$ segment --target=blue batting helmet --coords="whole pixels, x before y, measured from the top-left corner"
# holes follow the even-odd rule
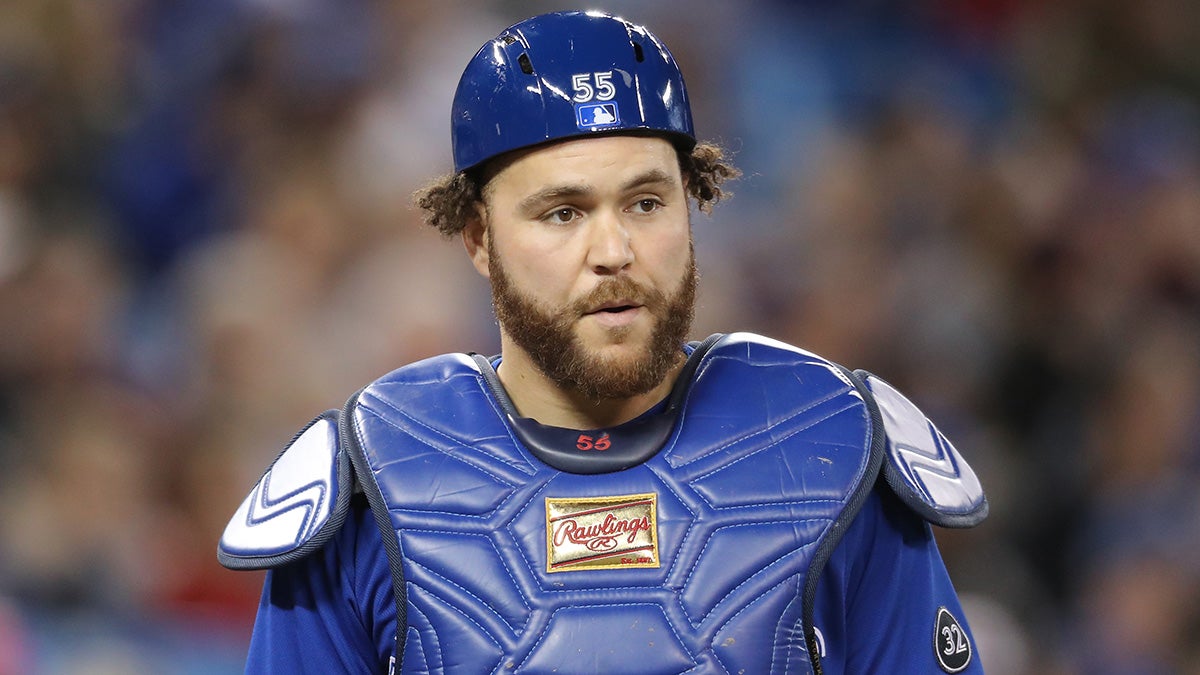
[[[688,99],[681,72],[666,46],[645,28],[614,16],[596,12],[564,12],[539,15],[511,26],[481,48],[466,67],[458,85],[452,108],[452,145],[456,171],[465,171],[503,153],[549,141],[599,133],[639,130],[660,133],[689,151],[696,143]]]

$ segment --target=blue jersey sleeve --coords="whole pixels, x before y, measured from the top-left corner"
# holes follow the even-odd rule
[[[885,484],[880,481],[849,528],[824,569],[818,586],[814,617],[825,675],[865,673],[962,673],[972,675],[984,673],[961,606],[935,542],[931,526],[902,503]]]
[[[365,501],[359,498],[354,501],[344,525],[337,535],[317,551],[299,561],[268,571],[246,662],[246,674],[278,674],[387,673],[394,646],[396,612],[391,580],[382,541]]]

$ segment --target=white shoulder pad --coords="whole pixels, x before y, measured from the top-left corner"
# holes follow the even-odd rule
[[[972,469],[954,447],[915,405],[886,382],[864,371],[857,371],[872,395],[881,414],[883,429],[886,435],[884,476],[887,482],[905,504],[931,523],[942,527],[963,528],[975,526],[987,516],[988,504],[980,482]]]
[[[219,543],[218,558],[221,564],[230,569],[261,569],[278,566],[301,558],[323,545],[339,530],[346,516],[353,487],[350,462],[339,441],[338,412],[330,410],[319,416],[298,433],[275,460],[239,507],[226,527]]]

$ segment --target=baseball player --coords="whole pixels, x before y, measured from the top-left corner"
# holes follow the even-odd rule
[[[592,674],[981,673],[980,659],[930,526],[971,527],[986,516],[987,503],[975,474],[926,416],[884,380],[766,337],[738,332],[688,342],[697,278],[691,238],[690,208],[710,209],[735,171],[714,145],[696,142],[685,83],[667,47],[645,28],[602,13],[564,12],[527,18],[485,44],[465,68],[451,109],[454,174],[432,184],[417,197],[431,225],[460,239],[478,272],[490,280],[501,339],[500,355],[448,354],[400,367],[310,423],[288,444],[235,513],[220,541],[219,560],[232,569],[269,569],[245,669],[253,673]]]

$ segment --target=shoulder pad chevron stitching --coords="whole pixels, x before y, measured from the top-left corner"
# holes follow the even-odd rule
[[[218,557],[221,564],[230,569],[262,569],[282,565],[303,557],[323,545],[339,530],[347,514],[352,490],[352,472],[347,455],[340,449],[337,411],[330,410],[316,418],[298,433],[275,460],[239,507],[228,524],[219,542]]]
[[[941,527],[962,528],[975,526],[987,516],[988,504],[979,480],[965,460],[929,419],[910,401],[888,383],[864,371],[857,371],[871,393],[881,414],[886,440],[884,476],[887,482],[903,502],[928,521]]]

